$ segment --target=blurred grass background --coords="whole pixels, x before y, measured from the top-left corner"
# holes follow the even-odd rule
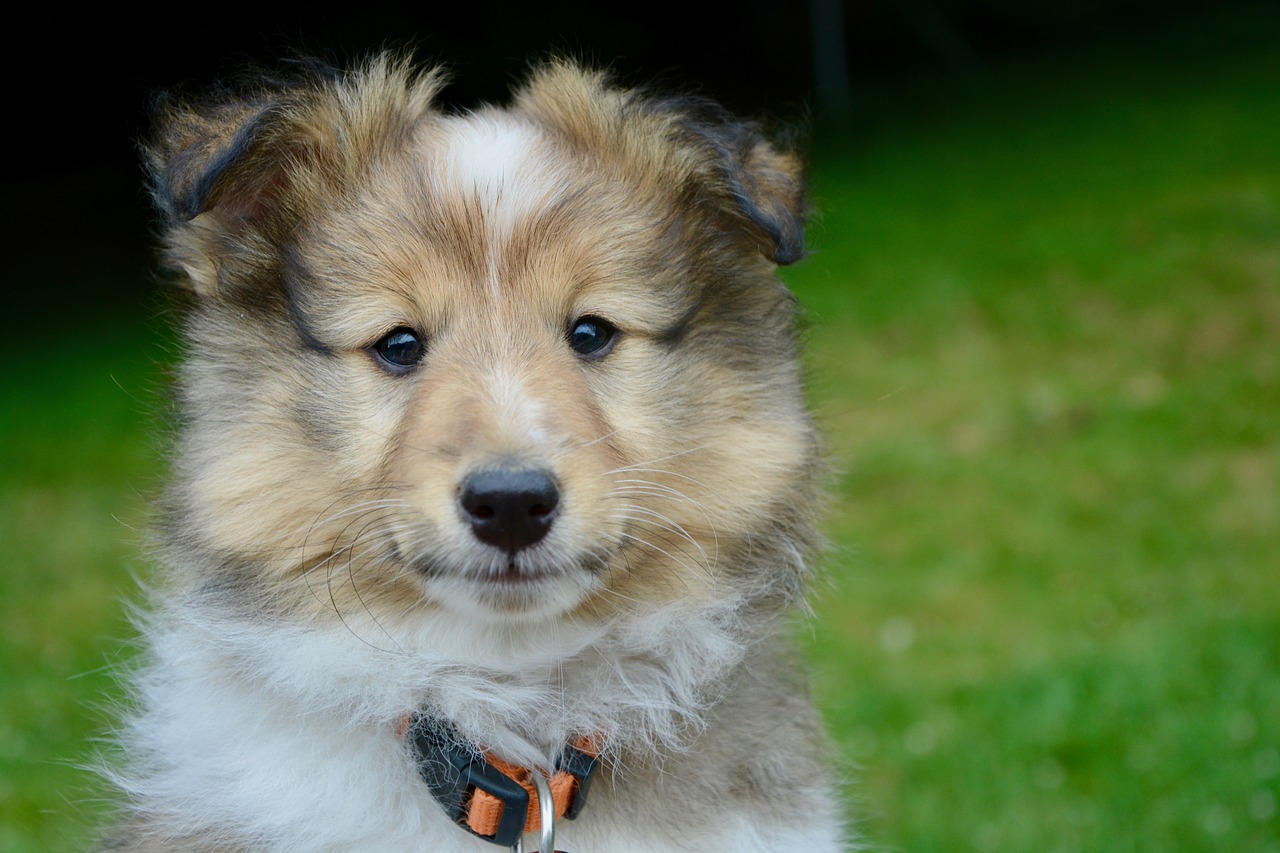
[[[830,529],[834,549],[804,637],[846,776],[851,808],[873,850],[930,851],[1280,851],[1280,39],[1280,10],[1271,2],[1228,15],[1196,16],[1133,38],[1097,39],[988,64],[971,74],[855,87],[849,124],[819,127],[813,163],[812,257],[785,275],[807,309],[812,399],[828,435],[835,474]],[[163,472],[160,427],[169,330],[150,300],[125,305],[49,311],[0,344],[0,619],[0,851],[81,850],[100,794],[82,765],[121,695],[111,669],[130,655],[124,604],[147,565],[141,551],[147,497]],[[108,276],[87,288],[135,294]]]
[[[1280,52],[1248,50],[1247,28],[1227,38],[1240,52],[1191,62],[1197,42],[1223,34],[1195,26],[992,69],[981,104],[932,87],[881,93],[893,102],[889,126],[822,142],[815,164],[814,256],[789,278],[811,314],[813,391],[839,467],[830,591],[819,599],[810,642],[820,693],[855,782],[850,793],[874,846],[903,851],[1280,851],[1280,194]],[[1278,32],[1275,18],[1240,22]]]

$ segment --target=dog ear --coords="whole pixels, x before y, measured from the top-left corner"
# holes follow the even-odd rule
[[[384,53],[344,74],[316,63],[299,62],[286,74],[261,77],[217,92],[209,101],[194,104],[167,97],[157,103],[157,133],[145,150],[153,198],[164,220],[167,259],[185,272],[198,292],[218,265],[218,257],[283,234],[323,197],[336,192],[383,150],[400,145],[428,111],[443,79],[435,70],[416,75],[406,59]]]
[[[280,136],[277,99],[264,92],[250,99],[193,108],[167,99],[161,101],[161,132],[147,150],[154,202],[170,223],[187,222],[210,209],[219,208],[232,220],[257,219],[284,184],[284,164],[276,154],[275,136]]]
[[[756,123],[736,119],[717,105],[700,99],[681,98],[658,103],[658,108],[673,111],[677,117],[676,123],[684,132],[683,142],[705,158],[713,194],[731,202],[731,212],[742,219],[759,243],[762,253],[779,265],[793,264],[804,257],[807,198],[804,161],[796,152],[775,147]]]
[[[597,155],[612,151],[641,175],[660,175],[696,207],[710,212],[716,228],[735,230],[753,241],[765,257],[781,265],[797,262],[804,255],[804,225],[807,212],[805,165],[799,154],[774,145],[756,122],[739,120],[713,101],[695,96],[657,96],[640,89],[625,89],[612,85],[604,72],[583,69],[569,60],[555,59],[538,69],[518,99],[518,107],[557,129],[576,145]]]

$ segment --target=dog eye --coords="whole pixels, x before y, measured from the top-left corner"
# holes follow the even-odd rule
[[[580,355],[590,358],[601,358],[611,350],[618,332],[617,328],[603,319],[592,316],[583,316],[570,325],[567,338],[570,347]]]
[[[370,348],[383,366],[395,373],[406,372],[420,361],[425,353],[425,343],[419,333],[408,327],[397,327],[385,335]]]

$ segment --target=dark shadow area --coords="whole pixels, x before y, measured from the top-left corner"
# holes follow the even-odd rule
[[[136,315],[154,291],[149,232],[152,220],[136,145],[146,132],[148,105],[158,90],[192,88],[292,54],[316,55],[338,64],[386,46],[409,48],[424,60],[445,62],[454,72],[444,100],[456,109],[502,99],[530,62],[555,50],[614,67],[620,78],[706,92],[740,113],[781,117],[792,124],[847,117],[851,93],[906,79],[970,80],[978,93],[986,66],[1012,54],[1037,53],[1089,39],[1128,37],[1159,29],[1180,16],[1204,13],[1205,3],[1140,0],[1023,5],[1002,0],[912,0],[865,3],[701,0],[607,7],[564,0],[534,5],[501,0],[473,4],[465,10],[380,0],[343,10],[262,5],[128,9],[73,13],[56,6],[26,7],[9,29],[10,52],[31,51],[37,57],[9,83],[11,141],[0,220],[9,248],[3,295],[13,338],[38,334],[49,316],[93,322]],[[877,121],[867,110],[893,111],[892,99],[858,99],[857,125],[868,132]],[[1191,46],[1210,55],[1232,46],[1207,43]]]

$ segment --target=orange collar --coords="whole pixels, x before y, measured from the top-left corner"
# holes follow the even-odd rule
[[[396,733],[407,739],[415,755],[419,774],[453,821],[471,833],[492,843],[508,847],[515,845],[524,832],[541,831],[541,817],[533,774],[541,772],[505,762],[465,741],[449,721],[419,713],[407,713],[397,721]],[[554,819],[575,819],[585,805],[590,782],[598,762],[599,748],[592,738],[580,737],[565,746],[548,781],[554,806]]]

